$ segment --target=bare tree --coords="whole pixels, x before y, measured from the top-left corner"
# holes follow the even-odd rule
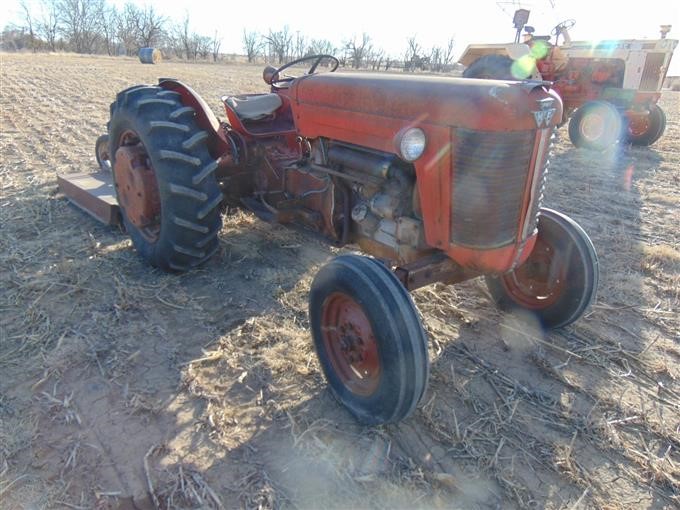
[[[144,10],[140,10],[137,19],[137,34],[139,47],[153,47],[160,39],[166,19],[166,18],[157,14],[154,10],[152,6],[148,6]]]
[[[180,40],[184,48],[186,59],[196,58],[196,41],[192,37],[189,32],[190,20],[188,12],[187,12],[183,21],[180,28],[179,33]]]
[[[212,46],[212,52],[213,62],[217,62],[219,55],[220,48],[222,43],[222,39],[218,34],[217,30],[216,30],[213,37],[211,42]]]
[[[275,32],[270,29],[268,35],[264,37],[268,43],[270,56],[274,56],[279,64],[285,63],[291,52],[292,36],[289,32],[288,26],[284,26],[282,30]]]
[[[293,45],[294,53],[294,59],[298,59],[302,58],[305,54],[306,46],[307,45],[305,36],[299,31],[296,32],[295,40]]]
[[[364,65],[365,61],[370,54],[372,50],[371,38],[367,33],[363,33],[360,41],[355,37],[346,43],[346,49],[353,68],[358,69]]]
[[[446,47],[433,47],[430,53],[429,61],[431,70],[437,72],[443,72],[450,65],[453,58],[454,39],[450,38]]]
[[[325,39],[312,39],[307,48],[306,55],[312,55],[329,54],[331,55],[335,53],[335,49],[332,43]]]
[[[197,34],[193,34],[193,38],[195,42],[195,47],[194,60],[199,56],[203,59],[207,59],[211,53],[212,45],[212,39],[207,36],[202,36]]]
[[[104,0],[57,0],[57,7],[61,17],[60,21],[65,36],[73,50],[79,53],[92,53],[95,49],[95,45],[99,36],[98,30],[99,20],[99,14],[103,9],[103,4]]]
[[[25,0],[21,0],[20,5],[23,12],[24,18],[26,25],[26,30],[28,31],[29,39],[29,46],[34,52],[37,50],[36,46],[37,40],[35,36],[35,33],[33,24],[33,20],[30,9]]]
[[[45,0],[41,6],[41,14],[39,19],[36,24],[36,28],[39,35],[45,42],[50,51],[56,51],[56,44],[59,28],[59,23],[57,3],[56,0]]]
[[[118,39],[124,46],[126,54],[130,56],[135,54],[138,50],[138,35],[139,19],[142,13],[134,4],[126,3],[123,8],[122,12],[118,16],[116,20],[116,35]]]
[[[366,62],[370,64],[372,70],[377,70],[379,71],[383,61],[385,57],[385,51],[382,49],[377,49],[373,51],[368,57]]]
[[[422,56],[423,49],[417,41],[415,35],[408,39],[407,43],[408,45],[404,58],[404,71],[414,71],[417,69],[424,69],[429,61],[429,57]]]
[[[262,39],[259,33],[252,31],[248,32],[244,27],[243,36],[243,49],[245,50],[247,58],[249,63],[252,63],[257,56],[260,51],[262,47]]]
[[[109,56],[117,55],[118,26],[119,24],[118,13],[115,7],[104,5],[101,13],[100,14],[100,30],[106,51]]]

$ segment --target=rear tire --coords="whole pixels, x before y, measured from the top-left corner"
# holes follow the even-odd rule
[[[617,109],[610,103],[603,101],[592,101],[586,103],[578,109],[570,119],[568,129],[570,138],[574,146],[599,151],[605,151],[616,145],[622,136],[623,121]]]
[[[640,126],[627,121],[627,141],[633,145],[642,146],[649,146],[656,142],[664,133],[666,125],[666,116],[664,111],[656,104],[651,104],[649,107],[649,113],[644,126]]]
[[[400,421],[412,413],[425,391],[429,374],[427,339],[415,306],[408,292],[389,269],[367,257],[355,255],[341,255],[323,266],[314,279],[309,296],[309,311],[313,341],[322,369],[333,393],[361,423],[373,425]]]
[[[539,217],[537,242],[528,259],[511,273],[496,277],[486,277],[486,284],[496,304],[503,310],[521,309],[532,313],[546,329],[560,328],[572,323],[581,317],[595,298],[599,277],[599,268],[598,259],[592,242],[583,229],[571,218],[554,210],[542,208]]]
[[[464,78],[492,79],[505,80],[517,80],[513,77],[512,70],[513,60],[509,57],[505,55],[492,54],[483,56],[474,61],[463,73]]]
[[[116,153],[122,142],[132,139],[140,143],[147,156],[148,168],[155,176],[159,206],[152,236],[133,222],[122,205],[121,192],[116,181],[116,188],[125,226],[136,249],[147,262],[166,271],[186,271],[208,260],[218,249],[217,235],[221,225],[219,207],[222,201],[222,196],[214,174],[217,164],[208,151],[206,144],[209,135],[196,125],[194,109],[183,105],[177,92],[165,90],[157,86],[135,86],[119,93],[116,100],[111,106],[111,118],[108,125],[109,137],[109,156],[116,176]]]

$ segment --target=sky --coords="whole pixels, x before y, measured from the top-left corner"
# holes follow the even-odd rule
[[[292,32],[299,31],[307,37],[328,39],[337,46],[353,36],[360,37],[365,32],[370,35],[375,45],[385,49],[392,57],[402,56],[406,50],[408,38],[415,35],[422,47],[445,46],[452,36],[455,40],[454,54],[460,55],[469,43],[499,43],[513,41],[512,14],[519,7],[531,9],[529,24],[535,27],[537,35],[545,35],[560,21],[571,18],[577,21],[571,33],[574,40],[591,40],[625,38],[655,39],[659,37],[659,24],[673,24],[669,38],[680,39],[680,2],[673,0],[640,0],[635,7],[631,0],[537,0],[533,2],[482,0],[460,2],[441,0],[393,1],[373,0],[341,0],[336,2],[300,0],[291,3],[262,0],[251,2],[196,0],[130,0],[140,6],[152,5],[157,12],[179,21],[188,13],[192,30],[204,35],[213,35],[216,30],[223,39],[222,51],[226,53],[242,53],[242,35],[244,29],[266,33],[269,29],[278,30],[287,25]],[[5,0],[0,11],[0,27],[21,20],[19,0]],[[669,74],[680,75],[680,47],[674,56]],[[28,0],[36,15],[39,11],[38,0]],[[127,0],[106,0],[111,4],[122,6]]]

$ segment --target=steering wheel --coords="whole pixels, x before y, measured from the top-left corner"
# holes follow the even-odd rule
[[[305,74],[308,75],[314,74],[317,68],[322,61],[327,58],[333,63],[329,72],[333,72],[339,67],[339,61],[335,56],[324,54],[318,55],[311,55],[287,63],[275,70],[272,74],[270,85],[274,87],[279,88],[284,87],[284,83],[292,82],[296,77],[289,76],[281,77],[284,70],[304,62],[313,61],[309,69]]]
[[[562,33],[563,30],[567,30],[572,29],[576,22],[574,19],[567,19],[557,24],[551,31],[551,35],[558,36]]]

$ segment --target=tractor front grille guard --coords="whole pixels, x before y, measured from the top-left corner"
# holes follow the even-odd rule
[[[550,158],[553,154],[554,141],[556,137],[556,128],[549,130],[543,130],[538,133],[539,138],[538,147],[538,159],[534,179],[532,185],[531,198],[529,206],[529,211],[526,217],[521,239],[525,241],[534,233],[537,227],[539,211],[543,204],[546,183],[550,165]]]
[[[451,214],[451,244],[480,249],[500,248],[516,242],[521,219],[527,180],[533,177],[535,185],[540,182],[533,194],[538,198],[532,202],[531,214],[536,216],[540,205],[540,195],[535,192],[542,189],[544,174],[539,168],[537,172],[531,172],[532,151],[527,149],[534,146],[537,134],[535,130],[508,132],[491,132],[470,130],[461,128],[454,131],[453,184]],[[532,230],[536,227],[533,219]]]

